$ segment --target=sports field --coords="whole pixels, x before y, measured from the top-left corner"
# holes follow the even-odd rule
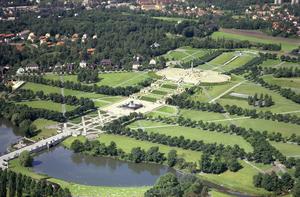
[[[60,112],[62,112],[62,105],[61,103],[57,103],[50,101],[39,100],[37,101],[29,101],[19,102],[16,104],[25,105],[26,105],[33,108],[45,109]],[[76,107],[77,106],[65,105],[66,107],[66,111],[70,111],[75,109]]]
[[[100,81],[96,83],[98,86],[105,85],[115,87],[123,87],[128,86],[135,85],[142,81],[143,81],[148,78],[150,78],[150,75],[146,72],[113,72],[111,73],[107,73],[99,74],[98,76],[100,80]],[[63,80],[67,81],[78,82],[77,79],[77,75],[65,75]],[[56,80],[60,80],[60,76],[54,74],[51,74],[44,76],[44,78],[49,79]]]
[[[230,145],[232,146],[236,144],[245,149],[246,152],[250,152],[253,150],[251,145],[242,138],[243,137],[228,134],[220,133],[215,132],[205,131],[201,129],[192,128],[166,124],[165,123],[155,122],[145,120],[141,120],[133,123],[129,125],[130,128],[135,129],[141,128],[149,133],[153,132],[156,133],[164,134],[168,136],[183,136],[187,139],[194,140],[202,140],[206,143],[215,143],[219,144]]]
[[[297,48],[299,45],[299,40],[297,44],[297,41],[291,42],[293,41],[286,41],[288,40],[283,38],[281,39],[276,38],[269,36],[265,36],[263,37],[254,33],[246,33],[238,30],[228,31],[224,32],[224,30],[220,30],[222,31],[215,32],[213,33],[212,38],[217,39],[221,39],[223,38],[233,40],[246,40],[252,42],[268,44],[281,44],[282,48],[282,51],[287,52]]]

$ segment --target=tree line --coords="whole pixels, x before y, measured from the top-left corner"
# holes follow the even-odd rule
[[[265,67],[267,68],[263,68],[263,72],[266,74],[274,74],[272,75],[276,78],[285,78],[300,77],[300,69],[296,67],[297,68],[290,67],[292,68],[279,67],[281,68]]]
[[[35,92],[31,90],[27,89],[19,89],[10,96],[9,99],[12,100],[16,102],[20,102],[26,100],[32,100],[37,99],[46,100],[50,100],[53,102],[71,105],[78,106],[85,106],[89,109],[95,109],[94,103],[91,99],[87,98],[82,98],[84,97],[78,98],[77,97],[72,95],[62,96],[61,94],[55,93],[45,94],[43,90],[37,91]]]
[[[98,84],[90,85],[85,85],[83,84],[70,81],[62,82],[58,80],[54,80],[46,79],[40,76],[22,76],[21,79],[26,81],[52,86],[63,88],[62,87],[69,89],[81,91],[86,92],[94,92],[100,94],[110,95],[114,96],[119,95],[124,96],[128,96],[134,93],[138,92],[143,88],[149,86],[153,83],[154,79],[150,78],[146,79],[145,80],[140,82],[137,85],[133,86],[121,87],[101,86],[96,85]]]
[[[255,109],[248,109],[244,108],[234,105],[228,105],[222,106],[221,104],[217,103],[209,103],[197,101],[189,100],[189,97],[198,91],[198,87],[191,87],[193,88],[186,89],[183,93],[176,95],[172,95],[172,97],[167,98],[166,101],[167,104],[173,105],[183,109],[189,109],[203,111],[215,112],[220,113],[224,113],[228,112],[231,115],[246,116],[252,118],[256,118],[269,120],[274,121],[290,123],[295,124],[300,124],[300,119],[299,117],[295,115],[285,114],[279,114],[273,113],[269,111],[264,111],[257,112],[257,110]]]
[[[140,147],[133,147],[129,153],[127,153],[122,149],[117,147],[116,143],[113,141],[108,145],[106,145],[97,140],[91,140],[93,141],[86,140],[82,142],[76,138],[71,144],[70,148],[76,153],[82,153],[89,154],[95,156],[107,156],[136,163],[152,163],[165,164],[171,167],[175,167],[181,169],[186,169],[192,172],[196,172],[196,164],[192,162],[186,162],[184,158],[179,158],[176,150],[170,150],[168,154],[166,155],[160,151],[158,146],[151,147],[147,150],[145,150]]]
[[[0,168],[0,197],[8,197],[6,196],[15,197],[13,196],[21,197],[25,196],[40,197],[70,197],[72,196],[69,190],[61,188],[59,185],[45,180],[40,180],[38,181],[28,176],[8,170],[6,170],[2,171]]]
[[[98,72],[93,70],[87,69],[81,69],[77,74],[77,80],[80,82],[91,83],[95,83],[99,81],[98,74]]]

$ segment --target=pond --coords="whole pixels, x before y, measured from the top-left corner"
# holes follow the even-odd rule
[[[4,119],[1,119],[0,117],[0,155],[3,155],[6,151],[7,153],[7,148],[12,144],[17,142],[18,140],[19,139],[23,137],[22,133],[20,133],[16,127],[12,125],[12,123]]]
[[[146,163],[138,164],[105,157],[95,157],[83,154],[75,153],[61,146],[56,147],[37,155],[34,159],[33,170],[37,173],[46,174],[51,177],[80,184],[98,186],[146,186],[153,185],[160,176],[168,172],[176,173],[175,170],[162,165],[154,164],[144,164]]]

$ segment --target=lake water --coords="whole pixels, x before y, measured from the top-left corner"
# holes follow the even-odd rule
[[[7,149],[10,145],[11,144],[17,142],[22,136],[22,135],[18,130],[17,128],[13,126],[10,122],[4,119],[0,119],[0,155],[3,155],[7,150]]]
[[[138,186],[153,185],[160,176],[168,172],[175,173],[175,170],[162,165],[152,164],[137,164],[105,157],[96,157],[75,153],[61,146],[57,146],[36,156],[34,160],[33,170],[38,173],[46,174],[52,177],[80,184],[98,186]]]

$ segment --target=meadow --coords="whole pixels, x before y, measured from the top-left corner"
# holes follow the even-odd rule
[[[50,101],[40,100],[36,100],[38,101],[29,101],[19,102],[16,104],[25,105],[26,105],[33,108],[36,108],[50,110],[60,112],[62,112],[62,105],[61,103],[57,103]],[[75,106],[67,105],[66,103],[66,111],[71,111],[75,109],[77,107]]]
[[[214,143],[228,145],[238,145],[242,148],[244,148],[246,152],[250,152],[253,150],[250,144],[243,139],[242,137],[233,135],[215,132],[205,131],[201,129],[195,128],[184,127],[175,125],[171,125],[163,123],[144,120],[140,120],[133,123],[128,126],[129,128],[136,129],[140,128],[149,133],[153,132],[155,133],[164,134],[168,136],[178,136],[176,137],[182,136],[186,138],[186,139],[195,140],[203,140],[203,142],[208,143]]]
[[[167,60],[172,61],[179,61],[183,63],[186,62],[188,62],[194,59],[200,58],[207,54],[211,50],[193,48],[191,47],[180,47],[180,48],[170,51],[167,54],[163,55]]]
[[[231,40],[247,40],[251,42],[257,43],[270,44],[281,44],[282,48],[282,51],[287,52],[297,48],[299,46],[299,42],[298,45],[296,42],[292,43],[293,42],[285,41],[284,39],[278,40],[274,40],[274,38],[270,36],[266,36],[263,38],[259,37],[254,34],[250,35],[245,35],[245,34],[238,31],[238,30],[233,33],[225,32],[221,31],[215,32],[212,34],[212,38],[217,39],[221,39],[223,38]]]
[[[271,75],[266,75],[262,77],[265,81],[271,84],[277,85],[282,87],[285,88],[290,88],[294,90],[296,92],[300,93],[300,78],[295,77],[289,78],[276,78]]]
[[[133,86],[151,77],[149,73],[145,72],[114,72],[110,73],[102,73],[98,75],[99,81],[100,82],[94,83],[99,86],[106,85],[106,86],[119,87]],[[65,75],[63,80],[67,81],[78,82],[77,77],[77,75]],[[60,76],[58,75],[53,74],[49,74],[44,76],[44,78],[54,80],[60,80]]]

